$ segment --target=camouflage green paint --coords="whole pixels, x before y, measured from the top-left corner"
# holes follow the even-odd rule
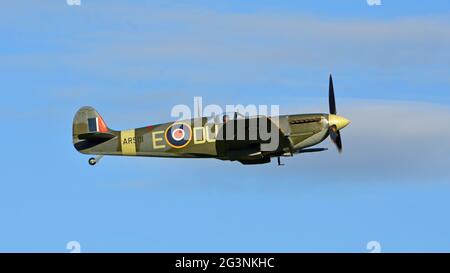
[[[185,147],[179,148],[171,147],[165,137],[165,132],[174,122],[160,124],[123,131],[116,131],[108,128],[108,132],[104,133],[89,132],[88,119],[101,117],[92,107],[83,107],[75,115],[73,126],[73,140],[75,148],[83,154],[104,155],[131,155],[149,157],[213,158],[224,160],[237,160],[244,164],[257,164],[270,162],[270,157],[292,155],[302,148],[312,146],[324,140],[328,135],[327,114],[306,114],[278,116],[278,126],[266,117],[258,117],[257,123],[268,122],[272,130],[277,130],[279,134],[279,143],[273,151],[260,151],[260,145],[264,142],[258,134],[255,140],[250,140],[248,130],[243,140],[238,140],[235,133],[233,140],[224,140],[219,137],[232,127],[239,128],[238,122],[243,122],[247,129],[251,118],[227,122],[226,127],[222,124],[207,124],[207,117],[195,120],[181,121],[191,127],[191,139]],[[97,134],[88,139],[79,139],[86,134]],[[205,136],[209,132],[208,128],[211,128],[212,134]]]

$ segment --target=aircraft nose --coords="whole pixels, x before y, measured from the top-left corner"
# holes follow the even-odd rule
[[[341,116],[330,114],[328,118],[329,127],[330,126],[336,126],[337,130],[339,130],[347,126],[350,122],[351,121]]]

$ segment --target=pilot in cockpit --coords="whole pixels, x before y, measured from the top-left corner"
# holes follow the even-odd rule
[[[223,114],[223,123],[227,123],[229,120],[229,116],[225,114],[224,116]]]

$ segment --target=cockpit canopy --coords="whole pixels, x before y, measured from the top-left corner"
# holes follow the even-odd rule
[[[215,115],[214,115],[208,119],[208,123],[213,123],[217,124],[226,123],[229,121],[239,119],[244,119],[249,117],[237,112],[225,112]]]

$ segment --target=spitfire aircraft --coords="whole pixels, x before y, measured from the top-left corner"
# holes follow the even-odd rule
[[[204,117],[166,123],[128,130],[117,131],[110,129],[94,108],[90,107],[83,107],[76,113],[73,123],[73,143],[76,150],[84,154],[97,155],[88,160],[90,165],[95,165],[104,155],[155,157],[186,158],[214,158],[222,160],[238,161],[243,164],[260,164],[269,163],[272,157],[277,157],[280,166],[280,157],[291,156],[302,153],[318,152],[328,150],[324,148],[310,148],[324,140],[329,136],[340,153],[342,149],[340,130],[348,125],[350,121],[343,117],[336,115],[336,105],[332,78],[330,74],[329,83],[329,114],[319,113],[284,115],[275,118],[258,115],[251,117],[241,116],[238,112],[231,115],[221,115],[214,118]],[[277,144],[269,150],[261,148],[270,141],[257,131],[254,135],[250,125],[255,123],[258,128],[264,125],[268,132],[277,137]],[[238,137],[239,128],[244,128],[244,137]]]

